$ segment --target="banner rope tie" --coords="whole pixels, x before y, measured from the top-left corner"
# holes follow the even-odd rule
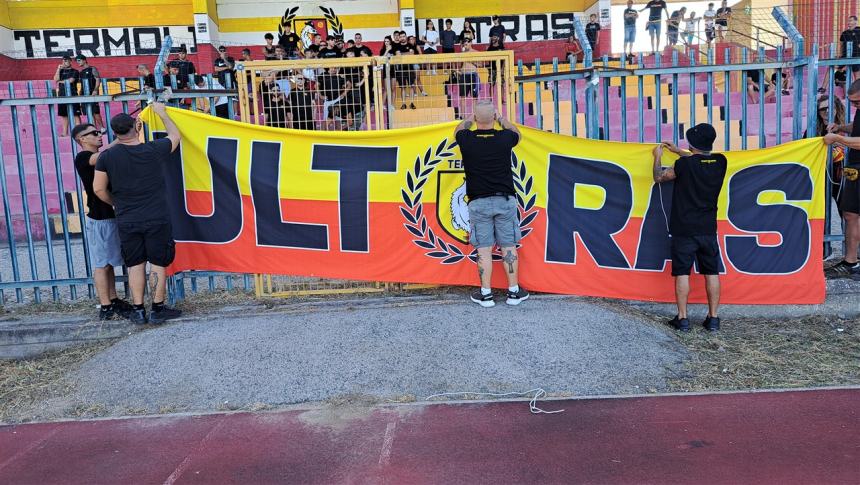
[[[528,397],[533,394],[529,403],[529,409],[532,414],[554,414],[564,412],[564,409],[553,410],[549,411],[541,409],[537,405],[537,400],[542,398],[547,395],[546,391],[542,388],[537,388],[522,392],[495,393],[487,392],[471,392],[467,391],[442,393],[430,395],[424,399],[428,401],[438,397],[461,396],[471,395],[476,396],[504,397],[519,396],[523,396]]]

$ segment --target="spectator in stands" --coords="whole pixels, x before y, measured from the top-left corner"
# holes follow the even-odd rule
[[[660,38],[663,28],[663,12],[666,12],[666,18],[669,19],[669,11],[664,0],[649,0],[647,4],[639,11],[649,10],[648,15],[648,22],[645,23],[645,29],[651,36],[651,53],[655,55],[660,47]]]
[[[362,57],[362,53],[365,53],[367,57],[372,57],[372,52],[370,48],[363,44],[363,37],[361,33],[356,33],[354,36],[354,45],[352,49],[355,53],[355,57]]]
[[[715,26],[716,12],[714,9],[714,3],[709,3],[708,8],[703,14],[705,29],[706,39],[709,46],[715,38]]]
[[[83,95],[99,95],[101,88],[100,78],[98,69],[89,65],[86,57],[82,54],[78,54],[75,59],[80,68],[79,75],[79,80],[80,86],[78,91]],[[82,115],[88,116],[92,114],[94,124],[101,130],[105,129],[105,125],[101,115],[99,103],[85,103],[81,105]]]
[[[179,67],[174,65],[169,67],[167,74],[163,76],[163,83],[165,87],[169,87],[182,90],[186,89],[188,80],[180,75],[179,71]]]
[[[343,53],[345,58],[346,57],[346,53],[352,51],[355,55],[352,57],[357,57],[357,54],[355,54],[354,49],[354,45],[355,45],[353,40],[347,40],[343,48]]]
[[[302,70],[302,75],[305,79],[307,83],[305,87],[310,91],[313,91],[318,73],[318,68],[308,67]],[[305,49],[304,54],[306,59],[314,59],[318,58],[318,47],[315,45],[311,45]]]
[[[328,72],[321,75],[318,78],[317,86],[321,96],[324,100],[323,107],[323,111],[326,129],[333,131],[340,131],[346,128],[341,107],[341,103],[346,99],[353,87],[351,83],[339,72],[339,68],[334,66],[329,68]]]
[[[719,39],[720,42],[724,41],[725,35],[732,17],[732,8],[727,6],[727,0],[722,0],[721,7],[717,10],[715,23]]]
[[[342,73],[344,78],[351,87],[342,103],[340,103],[342,115],[345,119],[347,130],[355,130],[359,129],[362,123],[366,97],[364,95],[363,91],[366,80],[364,73],[364,69],[359,67],[344,67]],[[355,58],[354,51],[347,51],[346,58]]]
[[[760,70],[751,70],[746,71],[747,87],[748,100],[752,103],[757,103],[760,98],[760,93],[762,81]],[[763,80],[764,88],[764,102],[771,102],[775,100],[776,93],[774,88],[766,78]]]
[[[141,90],[151,89],[155,89],[155,76],[151,72],[146,64],[138,64],[137,67],[138,75],[142,80],[143,85]]]
[[[265,60],[275,60],[275,47],[273,44],[274,40],[274,36],[270,33],[266,33],[264,37],[266,44],[262,48],[262,53]]]
[[[570,35],[565,45],[565,50],[566,56],[570,64],[571,71],[574,68],[578,60],[581,60],[583,55],[583,50],[579,42],[574,35]]]
[[[689,46],[693,44],[699,28],[699,23],[701,19],[696,17],[696,12],[691,10],[690,17],[686,19],[686,22],[684,34],[685,34],[684,39],[686,45]]]
[[[333,36],[328,36],[326,40],[326,46],[320,50],[318,58],[322,59],[326,59],[337,58],[342,57],[340,50],[336,46],[336,38]]]
[[[589,21],[585,27],[585,31],[587,39],[592,48],[594,54],[596,55],[598,51],[598,45],[600,34],[601,27],[597,20],[597,15],[592,13],[589,17]]]
[[[187,49],[185,45],[179,47],[178,58],[173,60],[168,63],[168,67],[178,67],[178,77],[182,78],[184,84],[187,84],[193,75],[196,74],[196,69],[194,65],[187,57]]]
[[[649,0],[647,4],[639,12],[649,9],[649,18],[646,24],[646,31],[649,32],[651,41],[652,53],[655,55],[659,48],[662,26],[662,18],[663,12],[665,12],[668,20],[669,14],[665,0]]]
[[[669,46],[673,46],[677,45],[680,25],[686,12],[686,7],[680,9],[672,12],[667,23],[667,43]]]
[[[457,72],[460,87],[459,94],[462,97],[468,95],[474,98],[478,97],[480,89],[480,82],[478,74],[478,67],[472,62],[464,62]],[[473,52],[472,45],[472,41],[467,38],[461,44],[462,52]]]
[[[815,136],[824,137],[829,133],[828,127],[831,123],[837,126],[844,126],[846,123],[846,118],[845,107],[841,100],[834,98],[834,102],[832,106],[832,123],[829,119],[831,110],[828,96],[824,95],[818,97],[817,104],[817,123]],[[831,194],[832,200],[838,204],[843,174],[843,166],[845,155],[845,146],[833,144],[832,161],[830,172]],[[841,209],[839,209],[840,217],[842,217]],[[808,133],[804,133],[805,139]]]
[[[318,33],[314,35],[313,40],[314,45],[315,45],[321,50],[324,46],[325,48],[325,42],[324,42],[321,34]]]
[[[405,53],[410,50],[407,45],[408,43],[408,37],[405,31],[399,31],[397,34],[395,47],[399,50],[403,51]]]
[[[280,36],[278,42],[279,45],[283,46],[288,59],[297,59],[301,57],[302,49],[302,44],[301,39],[298,34],[292,32],[292,26],[288,23],[283,26],[283,32]]]
[[[57,95],[61,97],[78,95],[78,84],[80,77],[79,72],[71,66],[71,57],[67,55],[62,57],[62,61],[58,66],[53,78],[56,83]],[[60,136],[64,137],[69,135],[69,117],[73,115],[76,125],[80,124],[81,108],[79,103],[57,104],[57,114],[61,121],[61,129]]]
[[[375,102],[374,81],[373,70],[369,68],[368,75],[365,79],[368,85],[368,89],[370,96],[371,109],[373,109]],[[366,51],[360,51],[360,57],[365,58],[371,57],[371,54]],[[364,90],[361,91],[362,97],[362,105],[366,104],[364,100],[365,94]]]
[[[777,69],[771,76],[771,85],[775,87],[780,86],[781,94],[786,96],[791,94],[791,69],[787,67],[781,69],[781,83],[777,76]]]
[[[85,231],[89,256],[94,272],[94,281],[100,305],[99,320],[110,320],[117,314],[128,318],[132,309],[130,304],[118,298],[116,290],[115,267],[123,266],[119,237],[113,207],[98,198],[93,191],[94,168],[99,155],[99,151],[103,144],[102,132],[92,124],[86,123],[75,126],[71,133],[72,137],[81,148],[74,161],[75,167],[87,197],[87,209],[85,221]]]
[[[128,268],[128,276],[134,307],[129,319],[136,324],[161,323],[168,319],[178,317],[182,312],[165,307],[166,287],[166,268],[174,261],[175,249],[166,194],[165,178],[163,164],[171,162],[171,153],[177,149],[181,138],[179,130],[167,114],[164,104],[157,102],[150,105],[154,113],[160,117],[166,132],[166,137],[147,143],[140,142],[140,121],[123,112],[111,118],[111,127],[118,141],[99,156],[96,162],[93,186],[95,194],[106,203],[114,206],[123,259]],[[147,316],[144,306],[147,261],[151,266],[151,278],[153,287],[151,313]]]
[[[235,59],[227,54],[227,50],[225,46],[219,46],[219,57],[214,60],[214,70],[221,85],[228,89],[236,89],[235,68]]]
[[[462,46],[463,41],[469,39],[470,43],[475,40],[475,32],[469,20],[465,20],[463,28],[460,33],[458,39]]]
[[[627,8],[623,11],[624,25],[624,55],[633,57],[633,46],[635,42],[636,32],[636,23],[639,14],[633,7],[633,0],[627,0]]]
[[[390,57],[396,55],[396,49],[391,36],[385,36],[383,40],[383,44],[378,55],[385,57]],[[393,100],[388,100],[388,89],[382,89],[383,101],[383,105],[388,105],[389,110],[394,110]],[[387,66],[382,69],[381,73],[384,84],[389,77],[389,72],[396,71],[396,66]],[[396,86],[397,76],[391,76],[390,80],[395,84],[392,87],[392,91],[396,93],[397,85]]]
[[[490,28],[489,37],[495,36],[499,39],[499,43],[503,46],[506,41],[507,34],[506,29],[501,23],[501,21],[498,15],[494,15],[491,19],[492,23],[492,27]]]
[[[840,53],[840,58],[856,58],[860,57],[860,29],[857,16],[849,16],[847,27],[840,35],[839,41],[841,46]],[[834,82],[835,86],[844,88],[847,83],[847,70],[848,66],[838,66],[834,72]],[[821,87],[818,91],[822,93],[826,92],[826,88],[829,84],[829,70],[827,70]],[[860,64],[855,64],[850,66],[854,78],[857,79],[857,73],[860,72]]]
[[[212,102],[209,98],[197,98],[196,101],[197,110],[204,113],[211,114],[211,103],[214,102],[215,116],[225,119],[229,119],[229,100],[227,96],[216,96]],[[207,79],[201,75],[196,75],[194,90],[222,90],[225,88],[214,78],[211,79],[211,85],[207,85]]]
[[[839,206],[845,225],[845,252],[843,261],[830,268],[827,274],[832,277],[843,277],[860,275],[860,262],[858,262],[858,245],[860,245],[860,80],[854,80],[848,89],[848,100],[855,109],[855,115],[852,124],[843,124],[831,123],[828,127],[829,132],[823,139],[825,144],[829,145],[838,144],[848,148],[848,155],[843,167],[843,173],[842,186],[839,193]]]
[[[295,82],[295,88],[289,93],[289,119],[292,129],[311,130],[315,130],[314,111],[314,95],[306,87],[306,79],[302,76],[297,76]]]
[[[497,73],[496,62],[492,61],[487,63],[488,75],[488,81],[491,86],[495,86],[497,83]],[[490,43],[487,49],[488,52],[505,50],[504,46],[501,43],[499,38],[494,35],[490,37]],[[502,78],[503,83],[505,78]]]
[[[286,52],[283,47],[284,46],[279,45],[275,45],[275,55],[273,60],[282,61],[288,60]]]
[[[401,63],[394,66],[394,76],[400,89],[401,99],[402,104],[400,109],[406,109],[406,92],[409,91],[410,109],[416,109],[414,102],[417,95],[416,74],[411,64]],[[407,46],[396,49],[396,56],[400,56],[411,53]]]
[[[287,101],[284,96],[279,85],[276,82],[276,75],[277,71],[266,71],[263,76],[263,80],[260,86],[260,91],[265,119],[265,125],[270,127],[287,128]]]
[[[455,46],[458,41],[458,35],[452,30],[453,22],[451,19],[446,19],[445,24],[445,29],[440,33],[441,49],[441,53],[455,53]]]
[[[248,62],[253,61],[253,58],[251,57],[251,53],[250,49],[246,48],[242,49],[242,59],[240,59],[244,62]]]
[[[718,313],[720,290],[719,270],[720,256],[717,234],[717,216],[719,195],[722,189],[727,169],[727,161],[724,155],[711,152],[717,133],[711,125],[703,123],[688,129],[685,136],[690,150],[682,150],[668,141],[656,146],[653,151],[653,179],[657,184],[674,180],[671,213],[669,219],[672,267],[672,274],[675,279],[675,290],[678,315],[667,323],[675,329],[685,332],[691,330],[687,312],[687,302],[690,288],[689,276],[695,260],[699,272],[704,275],[708,306],[708,314],[702,324],[705,329],[712,332],[719,330],[720,324]],[[672,167],[663,170],[661,162],[664,148],[680,156]]]
[[[491,285],[492,265],[493,261],[492,248],[498,245],[501,249],[503,266],[509,284],[506,301],[507,305],[517,305],[529,298],[529,293],[518,285],[518,256],[516,246],[521,237],[518,221],[518,209],[512,171],[510,167],[511,152],[521,139],[521,134],[516,126],[498,114],[491,100],[482,100],[477,103],[472,117],[461,122],[455,130],[455,138],[460,149],[465,170],[466,190],[469,201],[468,210],[472,229],[469,242],[476,248],[478,255],[477,260],[480,288],[471,293],[470,300],[486,308],[495,306]],[[502,129],[496,131],[495,124],[498,120]],[[470,129],[473,124],[477,125],[475,130]]]
[[[423,42],[423,54],[435,54],[438,52],[439,38],[440,40],[439,32],[436,31],[434,22],[429,18],[426,23],[426,29],[421,38]]]
[[[417,63],[412,65],[413,72],[415,73],[415,85],[423,97],[428,95],[424,89],[423,83],[421,77],[422,66]],[[406,50],[403,54],[419,55],[421,54],[421,50],[418,45],[416,36],[408,36],[407,39]]]

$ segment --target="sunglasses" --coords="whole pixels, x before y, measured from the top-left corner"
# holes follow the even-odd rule
[[[81,136],[83,137],[92,135],[101,136],[102,134],[103,133],[99,130],[92,130],[94,131],[87,132],[80,135]]]

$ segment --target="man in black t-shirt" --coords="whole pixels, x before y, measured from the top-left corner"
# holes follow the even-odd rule
[[[77,91],[83,95],[98,95],[100,91],[100,78],[98,69],[89,65],[86,57],[79,53],[76,57],[76,61],[81,69],[79,72],[79,79],[80,87]],[[104,129],[105,125],[101,115],[99,103],[86,103],[81,105],[82,115],[88,115],[92,113],[94,123],[100,129]]]
[[[85,234],[90,261],[94,271],[93,277],[100,305],[99,320],[110,320],[117,314],[128,318],[132,308],[127,302],[118,298],[114,268],[123,266],[119,239],[113,207],[100,200],[93,191],[94,168],[99,155],[99,151],[103,144],[102,132],[92,124],[78,124],[71,132],[72,137],[81,148],[74,161],[75,167],[87,197],[86,202]]]
[[[351,50],[355,53],[355,57],[361,57],[363,52],[369,57],[373,57],[372,49],[363,44],[363,38],[361,33],[356,33],[354,36],[354,45]]]
[[[659,45],[662,28],[662,22],[663,12],[665,12],[668,19],[669,14],[665,0],[649,0],[645,7],[643,7],[639,12],[649,9],[649,18],[646,24],[646,31],[650,34],[652,49],[652,53],[656,53],[659,49]]]
[[[589,19],[589,23],[586,24],[585,29],[586,37],[590,44],[595,55],[598,53],[597,50],[599,39],[601,27],[597,20],[597,14],[591,14]]]
[[[293,32],[290,24],[284,25],[284,32],[280,35],[278,43],[283,46],[287,56],[290,59],[297,59],[301,57],[301,52],[303,48],[301,39],[299,35]]]
[[[104,202],[114,206],[123,258],[128,268],[128,275],[134,307],[129,319],[136,324],[161,323],[168,319],[177,317],[182,313],[164,306],[166,295],[166,267],[174,261],[175,249],[167,200],[163,165],[169,161],[171,153],[178,148],[181,136],[178,129],[167,113],[164,104],[157,102],[150,107],[162,119],[167,137],[146,143],[139,142],[140,121],[124,113],[114,116],[111,120],[111,127],[117,138],[116,143],[100,155],[96,162],[93,186],[95,194]],[[144,293],[146,282],[146,262],[151,264],[151,278],[153,286],[151,314],[147,315],[144,306]]]
[[[490,29],[489,34],[490,39],[494,36],[498,38],[500,45],[504,46],[506,39],[506,29],[501,23],[500,19],[497,15],[493,15],[491,20],[493,25]]]
[[[732,17],[732,8],[727,6],[727,0],[723,0],[720,8],[717,10],[715,24],[719,39],[719,41],[724,41],[725,33],[728,29],[729,23]]]
[[[306,83],[305,78],[301,76],[296,76],[295,87],[289,94],[289,111],[293,129],[310,130],[315,130],[314,111],[314,97],[312,93],[306,89]]]
[[[327,59],[338,58],[342,57],[342,53],[340,51],[336,46],[336,40],[334,36],[329,36],[326,40],[326,46],[319,51],[318,58],[323,59]]]
[[[856,58],[860,57],[860,29],[857,16],[849,16],[847,27],[840,35],[840,57],[845,58]],[[847,70],[848,66],[843,65],[836,68],[834,72],[834,85],[844,87],[847,83]],[[822,83],[818,93],[826,93],[825,87],[829,85],[828,70]],[[857,64],[849,66],[854,74],[852,78],[857,79],[857,73],[860,72],[860,64]],[[849,47],[851,52],[849,56]]]
[[[470,300],[484,307],[491,307],[495,305],[491,288],[492,252],[494,246],[500,246],[502,259],[509,285],[506,301],[508,305],[517,305],[529,298],[529,293],[518,285],[518,267],[517,244],[521,238],[516,197],[511,166],[512,149],[519,143],[521,135],[517,127],[499,115],[491,101],[483,100],[476,103],[473,117],[460,123],[455,130],[455,137],[460,149],[464,169],[470,231],[468,240],[477,250],[477,265],[481,287],[470,294]],[[495,121],[500,123],[502,130],[495,130]],[[478,125],[475,131],[470,130],[473,124]]]
[[[187,49],[183,44],[178,53],[178,58],[173,60],[168,63],[168,67],[176,67],[178,70],[177,77],[182,79],[185,85],[187,85],[192,76],[196,74],[196,69],[194,65],[187,57]]]
[[[79,78],[79,72],[71,66],[71,57],[67,55],[62,57],[62,61],[58,66],[53,78],[56,83],[57,96],[78,96],[77,90]],[[80,124],[81,108],[79,103],[71,103],[67,104],[57,104],[57,115],[61,121],[60,137],[68,136],[69,132],[69,117],[74,116],[75,124]]]
[[[235,59],[227,54],[227,50],[225,46],[219,46],[219,57],[216,58],[214,62],[214,71],[216,74],[221,85],[226,89],[236,89],[237,87],[234,68],[235,64]]]
[[[624,25],[624,54],[633,56],[633,45],[635,41],[636,31],[636,23],[638,16],[638,12],[633,7],[633,0],[627,0],[627,8],[623,11]]]
[[[679,331],[690,331],[690,325],[687,313],[687,301],[690,289],[689,276],[695,260],[699,271],[705,278],[709,312],[702,325],[709,331],[718,331],[720,326],[718,311],[720,288],[719,274],[721,257],[717,237],[717,215],[719,195],[723,185],[727,169],[727,159],[721,154],[711,153],[716,132],[710,124],[702,123],[687,130],[685,137],[690,147],[689,151],[681,150],[671,143],[665,142],[655,147],[653,153],[653,178],[656,183],[674,181],[669,228],[671,246],[672,274],[675,279],[675,289],[678,315],[667,323]],[[661,163],[664,148],[680,156],[673,167],[663,169]]]
[[[860,245],[860,80],[855,80],[848,89],[847,93],[848,99],[855,111],[853,123],[844,125],[831,124],[827,127],[829,133],[823,138],[826,145],[838,144],[849,148],[847,157],[844,162],[842,186],[839,194],[838,205],[845,223],[845,252],[843,261],[828,269],[827,276],[832,277],[848,277],[857,278],[860,274],[860,262],[858,262],[858,245]],[[846,132],[851,135],[845,137]]]

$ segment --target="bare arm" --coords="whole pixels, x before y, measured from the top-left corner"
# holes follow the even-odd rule
[[[112,196],[108,190],[108,176],[105,172],[97,170],[94,172],[93,191],[97,197],[107,204],[113,206]]]
[[[471,117],[463,120],[455,129],[455,137],[457,133],[461,131],[470,129],[474,121],[474,115]]]
[[[55,72],[53,79],[55,82],[59,82],[60,80],[60,70],[61,70],[63,66],[62,64],[58,66]]]
[[[517,136],[519,141],[522,137],[521,133],[515,125],[505,118],[503,117],[497,112],[496,115],[497,120],[503,128],[514,132]]]
[[[663,153],[663,144],[656,146],[653,151],[653,178],[656,183],[660,183],[673,180],[677,177],[672,167],[663,170],[661,162]]]
[[[153,110],[161,119],[165,127],[167,138],[171,140],[172,146],[172,151],[175,151],[178,146],[181,139],[181,136],[178,128],[169,116],[163,103],[156,102],[151,105]]]
[[[96,152],[91,155],[91,156],[89,160],[89,165],[91,166],[95,166],[97,162],[99,155],[103,152]],[[105,149],[110,148],[119,143],[119,139],[115,138]]]
[[[835,134],[832,133],[825,136],[824,139],[825,143],[829,145],[835,143],[843,145],[853,150],[860,150],[860,137],[853,137]]]

